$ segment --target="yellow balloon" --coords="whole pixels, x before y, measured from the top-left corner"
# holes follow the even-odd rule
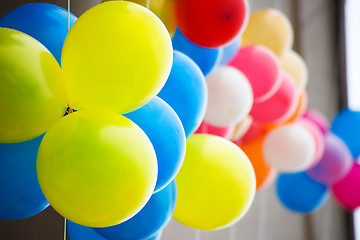
[[[293,43],[293,30],[290,22],[288,18],[281,12],[275,9],[264,9],[253,12],[250,16],[249,21],[247,26],[243,34],[242,39],[242,46],[251,45],[263,45],[269,48],[279,56],[281,56],[283,53],[291,48]]]
[[[253,200],[255,193],[256,182],[253,168],[247,156],[234,144],[223,138],[212,135],[202,134],[196,134],[189,137],[187,141],[187,148],[184,163],[176,178],[178,194],[174,215],[176,220],[185,225],[193,228],[205,230],[214,230],[224,228],[233,224],[241,218],[248,210]]]
[[[69,114],[63,118],[47,131],[40,146],[37,161],[37,170],[39,182],[44,195],[55,210],[64,217],[81,225],[93,227],[104,227],[118,224],[132,217],[146,204],[153,192],[157,177],[157,162],[155,152],[150,141],[142,130],[128,119],[119,114],[99,111],[84,110]]]
[[[5,28],[0,28],[0,107],[1,111],[0,124],[0,143],[10,143],[28,140],[36,137],[42,134],[64,114],[67,104],[62,73],[57,61],[43,45],[31,37],[18,31]]]
[[[129,112],[143,105],[156,95],[164,85],[171,70],[173,53],[171,39],[164,25],[152,12],[137,4],[125,1],[111,1],[97,5],[86,12],[75,22],[66,39],[64,44],[61,61],[69,94],[70,106],[76,109],[103,109],[121,113]]]
[[[306,65],[304,61],[299,54],[292,50],[288,50],[290,51],[286,51],[280,58],[280,61],[283,69],[291,75],[295,81],[298,88],[301,92],[304,91],[307,85],[308,81],[308,70]]]

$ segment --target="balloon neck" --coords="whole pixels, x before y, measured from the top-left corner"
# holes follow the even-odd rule
[[[66,111],[65,110],[64,116],[65,116],[72,113],[74,110],[75,109],[71,108],[68,104]]]

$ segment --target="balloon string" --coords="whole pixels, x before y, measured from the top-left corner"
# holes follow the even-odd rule
[[[260,196],[260,201],[259,218],[258,236],[258,240],[264,240],[265,233],[266,217],[266,197],[267,199],[266,191],[264,191]]]
[[[68,0],[68,31],[70,31],[70,0]]]
[[[147,0],[146,7],[148,10],[150,7],[150,0]]]
[[[201,236],[201,231],[197,229],[195,231],[195,240],[200,240]]]
[[[236,238],[236,225],[235,225],[231,227],[230,226],[229,233],[229,240],[235,240]]]
[[[67,238],[67,222],[65,217],[64,219],[64,240],[68,239]]]

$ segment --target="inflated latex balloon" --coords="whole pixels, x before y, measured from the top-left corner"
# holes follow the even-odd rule
[[[107,239],[103,237],[94,230],[93,228],[80,225],[75,223],[68,220],[66,220],[66,224],[67,232],[69,239],[70,240],[107,240]]]
[[[45,3],[30,3],[16,8],[8,13],[0,19],[0,27],[4,27],[14,29],[22,32],[34,38],[44,45],[49,50],[60,64],[63,44],[68,33],[68,11],[56,5]],[[70,14],[70,26],[72,26],[77,19],[73,14]]]
[[[234,58],[237,52],[240,47],[241,43],[241,35],[239,35],[229,43],[226,45],[222,47],[222,54],[220,62],[220,65],[224,65],[226,64]]]
[[[170,37],[164,25],[151,11],[137,4],[125,1],[110,1],[95,6],[84,13],[73,26],[66,39],[63,49],[61,62],[67,85],[69,96],[70,106],[76,109],[102,109],[122,113],[131,111],[143,105],[155,96],[161,89],[165,83],[170,72],[172,63],[172,46]]]
[[[250,128],[252,124],[253,120],[251,116],[246,116],[244,120],[243,120],[239,123],[235,125],[233,133],[230,139],[232,141],[236,141],[243,137],[248,131]]]
[[[184,163],[176,179],[178,190],[178,197],[173,218],[181,223],[192,228],[207,230],[212,230],[224,228],[233,224],[241,218],[247,211],[251,205],[254,197],[256,185],[254,171],[249,160],[243,152],[234,144],[218,136],[203,134],[196,134],[189,137],[187,141],[187,149]]]
[[[95,228],[93,229],[108,240],[125,240],[146,239],[152,236],[165,227],[171,219],[174,211],[176,200],[176,185],[174,180],[166,187],[153,195],[145,206],[141,211],[129,220],[118,225],[106,228]]]
[[[249,15],[249,8],[246,0],[214,0],[205,2],[200,0],[182,0],[175,3],[175,12],[178,26],[187,38],[194,43],[202,47],[215,48],[225,44],[229,42],[239,34],[246,26]]]
[[[275,172],[272,167],[267,164],[264,159],[262,151],[263,142],[264,142],[265,135],[261,135],[263,136],[260,136],[254,140],[246,143],[239,146],[244,152],[248,157],[254,169],[256,178],[256,186],[257,190],[261,189],[263,186],[268,184]]]
[[[315,139],[309,130],[300,124],[293,123],[284,125],[269,132],[264,141],[263,148],[263,156],[268,164],[278,170],[284,172],[293,172],[302,171],[308,168],[313,161],[316,149]]]
[[[275,54],[268,49],[262,46],[249,46],[240,49],[235,56],[228,64],[238,69],[246,76],[250,83],[253,90],[254,98],[254,102],[259,102],[264,101],[272,96],[279,88],[281,83],[280,72],[280,64]]]
[[[40,188],[36,173],[36,161],[37,153],[42,137],[43,136],[24,142],[8,144],[0,144],[0,191],[1,195],[0,202],[0,220],[16,220],[30,217],[44,210],[49,204],[47,201]]]
[[[181,32],[181,31],[177,28],[172,39],[174,50],[180,51],[188,56],[198,65],[205,76],[211,72],[214,68],[220,64],[223,48],[206,48],[200,47],[190,42]]]
[[[230,138],[232,134],[234,129],[234,125],[224,126],[226,127],[221,127],[215,126],[210,124],[205,121],[204,120],[196,131],[195,134],[198,133],[198,134],[202,133],[206,133],[222,137],[228,139]]]
[[[256,120],[263,123],[281,123],[285,122],[293,116],[297,108],[299,101],[300,96],[296,86],[291,77],[286,72],[282,72],[281,79],[281,83],[280,87],[275,94],[268,99],[262,102],[258,102],[254,104],[251,110],[250,115]]]
[[[312,179],[303,172],[299,172],[297,173],[291,173],[293,174],[286,173],[280,174],[277,180],[276,187],[276,192],[279,199],[282,204],[288,209],[298,213],[310,213],[316,210],[322,206],[326,201],[328,197],[328,190],[326,186]]]
[[[320,112],[312,109],[309,109],[304,113],[303,118],[307,119],[313,122],[320,130],[324,135],[329,131],[330,125],[330,124],[326,117]]]
[[[340,138],[330,132],[325,135],[325,147],[324,154],[316,165],[306,171],[307,175],[317,181],[327,185],[331,185],[335,183],[345,176],[351,169],[353,160],[350,152],[348,148]]]
[[[41,135],[52,125],[63,116],[66,109],[67,104],[62,74],[59,66],[55,59],[47,49],[39,42],[25,34],[15,30],[4,28],[0,28],[0,107],[1,111],[0,124],[0,143],[9,143],[29,140]]]
[[[253,45],[263,45],[267,47],[280,56],[292,47],[293,41],[294,36],[292,27],[290,22],[288,18],[281,12],[275,9],[262,9],[251,13],[248,24],[243,34],[242,46]]]
[[[208,98],[207,89],[205,79],[198,66],[188,57],[180,52],[174,51],[174,60],[170,75],[165,85],[158,96],[172,107],[179,117],[183,125],[187,137],[191,135],[200,125],[204,117]]]
[[[180,169],[184,159],[185,154],[186,140],[184,130],[180,120],[172,108],[165,102],[156,96],[149,103],[138,109],[125,115],[124,116],[130,119],[142,129],[149,138],[154,148],[156,154],[158,166],[158,174],[156,186],[154,191],[156,192],[163,188],[173,180]]]
[[[266,133],[267,131],[263,126],[263,125],[256,121],[255,121],[252,119],[251,125],[243,135],[242,137],[235,141],[237,145],[238,144],[243,144],[247,142],[252,141],[259,137],[261,135]]]
[[[299,54],[292,50],[291,50],[284,52],[279,59],[282,67],[285,71],[289,73],[293,78],[294,79],[299,91],[304,91],[307,85],[308,81],[308,70],[306,65],[304,61]]]
[[[343,177],[340,181],[338,181],[331,187],[332,193],[332,194],[340,205],[349,210],[354,210],[358,207],[360,206],[360,193],[359,189],[360,173],[360,164],[357,162],[353,162],[350,172]]]
[[[342,139],[348,147],[354,158],[360,157],[360,146],[359,142],[360,134],[360,111],[354,111],[346,108],[339,112],[333,121],[331,127],[331,131]]]
[[[85,226],[98,227],[105,227],[115,225],[125,221],[132,217],[144,206],[151,196],[155,187],[157,175],[157,164],[155,152],[150,141],[142,130],[130,120],[118,114],[108,112],[84,110],[72,113],[59,121],[48,130],[44,137],[39,149],[37,163],[37,170],[39,182],[44,194],[54,209],[66,219]]]
[[[309,98],[308,100],[308,95],[307,91],[302,91],[304,92],[300,93],[298,105],[295,111],[292,116],[288,120],[288,122],[291,122],[295,120],[296,118],[301,117],[304,115],[307,110],[308,106]]]
[[[223,127],[240,122],[248,115],[253,104],[253,98],[252,89],[247,79],[240,71],[233,67],[229,66],[220,66],[206,77],[206,81],[208,90],[208,103],[204,119],[209,123],[216,126],[221,126]]]

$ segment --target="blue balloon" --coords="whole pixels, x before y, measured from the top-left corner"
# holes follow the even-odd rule
[[[283,205],[290,210],[300,213],[309,213],[315,210],[321,206],[326,200],[328,196],[328,190],[326,186],[314,180],[307,176],[305,172],[298,172],[296,173],[284,173],[280,174],[277,180],[276,187],[277,196]]]
[[[156,96],[148,103],[142,107],[132,112],[123,115],[136,123],[146,134],[152,143],[156,153],[158,165],[158,175],[156,185],[154,192],[161,190],[173,180],[180,169],[184,160],[186,144],[186,139],[183,127],[179,118],[174,111],[166,102]]]
[[[26,33],[40,42],[48,49],[60,64],[62,48],[68,32],[68,15],[67,10],[55,5],[46,3],[33,3],[21,6],[7,13],[0,21],[0,27],[11,28]],[[70,25],[72,26],[77,19],[73,14],[70,14]]]
[[[172,107],[179,117],[183,125],[187,137],[191,135],[200,125],[204,117],[207,103],[207,88],[204,76],[203,75],[197,65],[187,56],[177,51],[174,51],[173,64],[170,75],[165,85],[158,95],[161,98]]]
[[[0,144],[0,219],[5,220],[16,220],[30,217],[40,212],[49,206],[49,204],[42,192],[37,178],[36,163],[37,154],[43,135],[25,142],[6,144]]]
[[[93,228],[80,225],[75,223],[68,220],[66,220],[67,224],[67,235],[68,233],[69,240],[107,240],[107,239],[103,237],[94,230]]]
[[[225,46],[222,47],[223,51],[222,50],[222,55],[220,59],[220,65],[224,65],[231,61],[235,56],[240,47],[241,43],[241,36],[239,35],[234,39],[231,42]]]
[[[198,65],[205,76],[209,74],[213,68],[219,65],[221,59],[222,52],[222,48],[204,48],[196,45],[189,41],[181,32],[177,27],[172,40],[174,50],[180,51],[181,52],[188,56]]]
[[[352,154],[354,158],[358,158],[360,155],[360,146],[359,142],[360,136],[360,111],[355,111],[345,108],[339,112],[335,118],[332,123],[331,131],[345,142]]]
[[[176,200],[176,193],[177,195],[175,180],[162,190],[157,193],[153,194],[149,201],[141,211],[132,218],[118,225],[110,227],[102,228],[94,228],[94,230],[104,237],[109,240],[140,240],[154,237],[154,235],[158,233],[167,225],[171,218],[173,214],[175,206]]]

